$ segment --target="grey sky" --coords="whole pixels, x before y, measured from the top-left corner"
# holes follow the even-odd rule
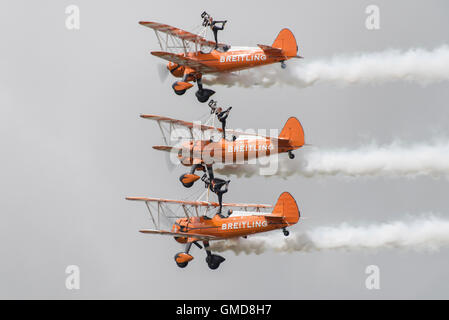
[[[436,253],[421,253],[392,250],[353,253],[335,252],[292,254],[235,255],[231,252],[223,253],[227,260],[218,271],[211,272],[204,261],[205,253],[194,248],[195,260],[185,269],[176,268],[173,255],[182,249],[173,239],[142,235],[136,230],[150,225],[144,206],[123,200],[128,195],[179,198],[190,194],[177,181],[184,168],[169,169],[163,155],[150,147],[162,141],[156,126],[138,117],[140,113],[158,114],[189,120],[205,114],[207,106],[197,103],[193,89],[182,97],[175,96],[171,88],[172,78],[160,84],[156,66],[160,61],[148,53],[158,48],[154,32],[137,24],[141,20],[158,21],[190,30],[199,23],[202,10],[229,21],[219,38],[223,42],[239,45],[271,44],[281,28],[289,27],[296,36],[300,52],[306,59],[323,58],[338,54],[421,47],[431,49],[448,42],[447,2],[443,1],[234,1],[159,2],[155,1],[3,1],[0,5],[0,119],[1,149],[0,298],[174,298],[178,299],[195,298],[301,299],[314,298],[448,298],[449,251],[444,249]],[[288,116],[296,116],[303,124],[308,142],[321,147],[356,147],[373,140],[386,144],[397,138],[411,142],[449,136],[447,122],[449,118],[447,82],[428,86],[400,83],[339,87],[327,84],[301,89],[289,87],[255,88],[251,89],[214,87],[219,102],[234,106],[228,124],[236,128],[281,128]],[[425,212],[449,215],[448,180],[423,177],[414,179],[382,178],[305,178],[296,176],[285,180],[274,178],[233,179],[226,200],[272,203],[282,191],[290,191],[295,197],[306,219],[295,226],[292,231],[310,226],[346,222],[377,222]],[[369,32],[365,27],[365,9],[368,4],[378,4],[381,11],[381,30]],[[371,292],[365,288],[365,267],[371,264],[379,265],[381,272],[381,290]],[[65,27],[65,6],[77,4],[81,11],[81,30],[69,32]],[[81,269],[81,290],[69,291],[64,287],[66,265],[79,265]]]

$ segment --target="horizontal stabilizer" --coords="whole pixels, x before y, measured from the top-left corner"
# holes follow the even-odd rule
[[[272,220],[277,222],[280,223],[284,222],[285,224],[285,218],[281,216],[274,216],[271,214],[269,215],[264,215],[268,220]]]
[[[282,56],[284,55],[282,49],[278,48],[270,47],[272,46],[258,44],[259,48],[261,48],[267,55],[272,56]]]

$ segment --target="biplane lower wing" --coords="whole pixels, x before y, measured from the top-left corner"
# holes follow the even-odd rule
[[[182,149],[178,147],[168,146],[153,146],[153,149],[161,151],[177,153],[182,150]]]
[[[218,70],[217,69],[210,67],[199,61],[191,58],[184,57],[183,55],[166,52],[156,51],[154,51],[150,53],[155,56],[171,62],[197,70],[199,72],[204,73],[211,72],[215,72]]]
[[[208,241],[209,240],[216,240],[220,239],[219,237],[190,233],[178,232],[174,232],[162,230],[146,229],[141,229],[143,230],[139,230],[139,232],[147,234],[167,235],[169,236],[180,237],[195,238],[195,239]]]

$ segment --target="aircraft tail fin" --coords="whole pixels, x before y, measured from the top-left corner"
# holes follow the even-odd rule
[[[289,29],[285,28],[279,32],[279,33],[272,45],[272,47],[282,49],[286,57],[297,57],[298,50],[298,46],[295,38],[293,34]]]
[[[290,117],[287,121],[282,130],[279,136],[280,139],[288,139],[291,146],[295,148],[299,148],[303,146],[305,144],[304,131],[302,126],[300,122],[297,118],[293,117]]]
[[[273,216],[283,217],[286,222],[290,225],[296,224],[300,217],[300,212],[297,204],[295,200],[289,192],[283,192],[279,197],[277,202],[272,212]]]

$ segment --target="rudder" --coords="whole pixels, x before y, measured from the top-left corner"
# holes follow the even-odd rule
[[[290,57],[295,57],[297,56],[298,48],[296,40],[293,34],[289,29],[285,28],[284,27],[279,33],[272,45],[272,47],[279,48],[283,50],[285,56]]]
[[[279,197],[277,202],[273,210],[272,215],[275,216],[279,216],[284,217],[285,221],[290,225],[296,224],[300,217],[300,212],[297,204],[295,200],[292,195],[288,192],[283,192]]]
[[[286,139],[288,139],[291,146],[295,148],[299,148],[303,146],[305,143],[304,131],[302,126],[300,122],[297,118],[293,117],[290,117],[287,121],[282,130],[279,136],[279,138]]]

